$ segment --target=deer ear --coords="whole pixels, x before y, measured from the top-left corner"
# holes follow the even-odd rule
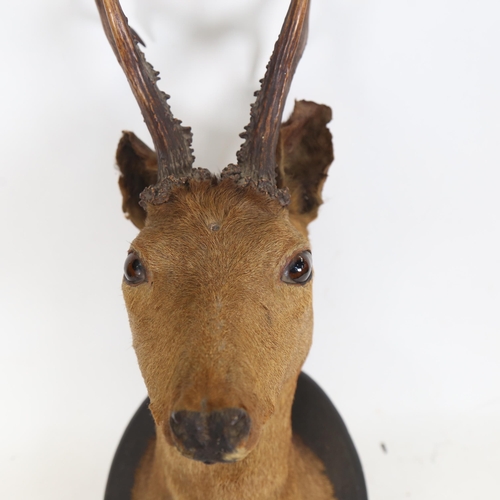
[[[331,108],[308,101],[296,101],[292,116],[281,125],[280,134],[277,150],[278,172],[278,184],[280,188],[287,186],[291,196],[289,211],[292,221],[296,222],[304,231],[310,222],[316,218],[319,206],[322,202],[321,195],[322,188],[327,176],[328,169],[333,160],[333,153],[332,136],[326,125],[332,118]]]
[[[140,194],[146,187],[156,184],[157,178],[157,154],[131,132],[124,132],[118,146],[116,154],[116,160],[121,174],[119,180],[119,186],[123,198],[122,209],[125,214],[137,228],[141,229],[145,226],[146,212],[139,204]]]

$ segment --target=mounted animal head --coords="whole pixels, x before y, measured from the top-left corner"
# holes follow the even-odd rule
[[[291,81],[306,42],[309,0],[293,0],[251,112],[250,122],[242,136],[245,140],[237,154],[237,163],[225,167],[219,177],[193,166],[190,129],[173,117],[165,94],[157,89],[158,74],[146,61],[138,46],[141,40],[129,26],[117,0],[96,0],[107,37],[134,93],[154,143],[154,152],[131,132],[125,132],[118,146],[117,160],[121,173],[119,183],[123,198],[123,210],[141,232],[132,243],[125,264],[123,290],[139,364],[150,398],[153,417],[166,442],[177,447],[184,456],[209,463],[243,460],[257,444],[265,426],[276,412],[289,412],[295,384],[310,347],[312,332],[312,261],[306,225],[316,217],[321,200],[321,191],[333,155],[331,135],[326,126],[332,117],[329,107],[299,100],[289,120],[281,124],[283,110]]]

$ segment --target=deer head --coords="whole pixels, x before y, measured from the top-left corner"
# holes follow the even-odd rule
[[[240,461],[260,446],[266,429],[280,427],[271,421],[289,418],[295,383],[312,341],[312,260],[306,225],[316,217],[326,173],[333,158],[331,136],[326,126],[332,115],[328,107],[305,101],[297,102],[291,118],[281,125],[284,105],[291,81],[306,42],[309,0],[293,0],[251,112],[250,122],[242,136],[245,140],[237,154],[237,163],[224,168],[219,177],[193,166],[190,130],[173,117],[165,95],[157,87],[158,74],[146,61],[138,46],[141,40],[129,26],[117,0],[96,0],[105,32],[134,93],[154,143],[154,152],[131,132],[125,132],[118,145],[117,160],[121,173],[119,183],[123,198],[123,210],[140,230],[126,257],[123,291],[133,336],[133,343],[151,402],[150,408],[162,440],[178,449],[183,456],[207,463]]]

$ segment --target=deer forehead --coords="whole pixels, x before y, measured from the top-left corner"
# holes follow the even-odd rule
[[[165,204],[149,207],[146,225],[132,244],[133,250],[139,253],[153,272],[159,272],[174,265],[187,269],[203,267],[208,264],[232,268],[251,263],[256,267],[277,266],[284,265],[286,259],[292,256],[294,252],[308,248],[309,242],[290,222],[287,210],[274,201],[251,189],[240,189],[230,183],[213,186],[196,184],[189,189],[179,189]]]

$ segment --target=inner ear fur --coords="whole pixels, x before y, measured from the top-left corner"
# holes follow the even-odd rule
[[[291,220],[299,224],[304,231],[308,224],[317,217],[318,209],[322,201],[321,194],[323,186],[327,176],[328,169],[334,158],[333,151],[332,136],[326,124],[332,120],[332,111],[328,106],[302,100],[296,101],[292,115],[281,127],[277,150],[278,172],[278,187],[288,187],[291,197],[289,208]]]
[[[156,184],[157,180],[157,154],[143,142],[132,132],[125,131],[118,145],[116,156],[116,160],[120,171],[119,186],[123,198],[122,209],[125,214],[137,228],[141,229],[145,226],[146,212],[139,204],[140,199],[139,195],[146,187]]]

